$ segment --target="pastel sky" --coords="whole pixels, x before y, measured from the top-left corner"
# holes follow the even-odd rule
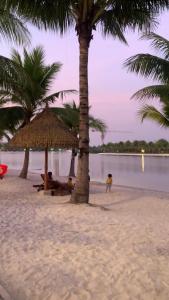
[[[89,62],[89,94],[90,98],[91,112],[95,117],[100,118],[106,122],[109,132],[107,132],[104,143],[129,140],[145,140],[149,141],[164,138],[168,140],[169,130],[161,129],[155,124],[146,120],[142,125],[137,115],[137,112],[140,104],[134,100],[129,99],[133,93],[147,85],[152,84],[151,80],[146,80],[133,74],[127,72],[123,65],[124,61],[131,56],[140,53],[154,53],[148,41],[139,40],[140,34],[128,32],[126,35],[128,47],[120,42],[109,37],[105,39],[99,31],[94,34],[94,38],[91,43]],[[72,29],[62,37],[55,33],[40,31],[31,26],[30,29],[32,36],[32,43],[28,50],[37,45],[43,45],[46,53],[46,63],[50,63],[58,61],[63,64],[61,72],[58,75],[51,89],[51,92],[66,89],[78,89],[78,60],[79,58],[77,37]],[[159,25],[156,30],[157,33],[169,39],[168,25],[169,13],[163,13],[159,19]],[[0,55],[10,56],[10,52],[13,45],[1,40],[0,47]],[[90,133],[91,144],[98,144],[101,142],[99,133]],[[75,99],[78,104],[78,96],[70,96],[65,99],[66,103]],[[59,100],[58,105],[61,105]]]

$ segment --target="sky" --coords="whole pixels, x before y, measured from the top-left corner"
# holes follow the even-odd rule
[[[140,53],[155,53],[151,47],[149,41],[145,41],[139,39],[141,34],[129,32],[125,35],[128,43],[128,46],[111,37],[104,38],[98,29],[94,34],[94,38],[91,42],[89,54],[89,102],[91,106],[90,112],[93,116],[101,119],[106,122],[108,129],[104,143],[131,140],[139,140],[154,141],[163,138],[169,140],[169,130],[161,128],[153,122],[147,121],[141,123],[137,114],[140,104],[135,100],[131,100],[131,96],[138,90],[153,83],[152,81],[136,75],[137,74],[127,72],[123,65],[125,60],[131,56]],[[44,47],[46,55],[46,63],[60,62],[64,65],[54,81],[50,92],[58,91],[64,89],[79,89],[78,84],[78,73],[79,53],[77,37],[73,29],[68,31],[62,38],[58,33],[40,31],[33,26],[29,26],[31,34],[31,45],[26,47],[29,52],[34,47],[40,45]],[[165,12],[159,18],[159,24],[155,31],[157,33],[168,39],[169,39],[168,23],[169,17],[169,12]],[[15,47],[22,53],[22,47],[18,48],[14,45],[4,40],[0,40],[0,54],[10,57],[11,48]],[[101,143],[100,135],[97,133],[90,132],[90,141],[91,145],[96,145]],[[78,96],[72,95],[65,98],[64,102],[70,102],[74,99],[78,104]],[[60,100],[55,105],[61,106]],[[158,105],[157,99],[153,104]]]

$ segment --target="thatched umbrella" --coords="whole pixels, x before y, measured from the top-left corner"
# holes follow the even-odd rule
[[[63,148],[78,148],[78,140],[70,131],[61,120],[59,120],[57,116],[47,107],[43,112],[39,114],[27,125],[19,130],[11,140],[9,144],[10,147],[27,148],[45,148],[45,190],[47,190],[47,184],[48,162],[48,148],[54,147]]]

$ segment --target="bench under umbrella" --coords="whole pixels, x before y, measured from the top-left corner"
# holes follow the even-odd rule
[[[43,112],[39,113],[29,124],[17,131],[17,132],[11,140],[9,144],[10,147],[25,148],[41,148],[45,149],[45,178],[44,187],[46,191],[48,188],[48,149],[56,147],[61,148],[78,148],[78,140],[60,119],[56,115],[50,108],[46,108]]]

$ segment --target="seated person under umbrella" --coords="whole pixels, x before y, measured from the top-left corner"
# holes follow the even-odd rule
[[[67,183],[63,183],[56,180],[53,180],[52,172],[48,172],[48,189],[50,189],[57,190],[61,192],[63,191],[67,191],[67,192],[71,193],[72,189],[74,188],[74,186],[72,182],[72,178],[69,178],[69,179]],[[33,185],[33,187],[36,187],[38,192],[42,190],[44,190],[44,183],[43,184],[37,185]],[[44,182],[45,177],[45,175],[43,174],[41,174],[41,178],[43,179]]]

